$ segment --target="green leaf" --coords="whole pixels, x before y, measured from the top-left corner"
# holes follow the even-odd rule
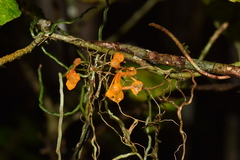
[[[0,0],[0,25],[3,25],[8,22],[14,19],[19,17],[21,15],[21,11],[19,10],[18,5],[16,1],[17,0]]]
[[[230,0],[228,1],[235,2],[240,2],[240,0]]]
[[[214,0],[202,0],[202,2],[206,5],[208,5],[212,2],[216,0]]]
[[[149,89],[150,94],[155,98],[165,93],[166,94],[167,94],[175,89],[175,80],[170,81],[164,80],[164,77],[151,73],[146,70],[137,70],[137,76],[136,74],[137,79],[143,82],[145,88],[146,87],[148,88],[155,87],[157,88]],[[144,90],[140,91],[137,95],[135,95],[130,91],[132,90],[128,90],[129,94],[129,97],[138,101],[146,101],[147,99],[147,94],[149,94],[149,93],[142,91]],[[131,79],[127,77],[123,78],[126,80],[130,80]],[[124,85],[122,86],[126,86],[123,81],[122,85],[123,83]],[[158,85],[162,84],[163,85],[159,86]],[[157,85],[159,87],[156,87]],[[167,87],[170,86],[172,87]]]

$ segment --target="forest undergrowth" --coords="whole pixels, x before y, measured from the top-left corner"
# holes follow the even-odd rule
[[[149,27],[157,28],[156,32],[164,32],[176,45],[183,56],[179,56],[159,53],[151,50],[123,43],[103,41],[104,27],[107,22],[108,11],[111,6],[108,0],[106,0],[106,5],[103,11],[103,20],[98,32],[98,40],[89,41],[70,35],[65,31],[60,28],[60,24],[71,24],[81,20],[84,16],[90,13],[95,7],[90,8],[85,11],[78,17],[70,21],[60,21],[53,23],[45,18],[40,9],[31,10],[37,6],[22,6],[21,11],[34,20],[30,26],[30,32],[34,40],[26,47],[0,58],[0,66],[17,59],[28,53],[33,52],[35,48],[41,48],[42,52],[59,65],[66,70],[62,73],[53,73],[58,74],[59,92],[59,105],[57,109],[53,107],[49,101],[49,97],[45,94],[44,75],[41,70],[46,66],[40,64],[38,69],[39,93],[39,106],[48,117],[58,117],[57,123],[54,123],[52,118],[48,118],[48,124],[57,124],[56,137],[56,154],[59,160],[63,159],[63,137],[69,125],[77,121],[81,123],[81,132],[73,136],[79,137],[79,141],[75,142],[75,146],[72,153],[72,160],[89,159],[97,159],[101,158],[101,149],[103,144],[100,138],[109,131],[119,138],[113,139],[122,145],[114,151],[115,147],[110,144],[106,147],[114,149],[110,150],[117,153],[111,159],[115,160],[122,159],[132,159],[132,157],[142,160],[155,159],[159,159],[161,140],[158,136],[164,128],[164,123],[171,123],[177,127],[181,141],[172,154],[175,159],[185,160],[187,135],[184,131],[184,123],[182,115],[182,111],[184,107],[192,103],[194,96],[194,91],[197,86],[196,77],[205,76],[211,79],[221,80],[233,77],[240,78],[240,67],[236,64],[225,64],[212,62],[203,60],[214,42],[216,41],[219,36],[229,26],[228,22],[223,23],[215,32],[204,49],[199,59],[195,59],[191,58],[188,46],[178,40],[170,31],[156,23],[149,23]],[[62,41],[70,45],[74,45],[78,55],[72,62],[70,66],[66,65],[46,49],[51,41]],[[66,95],[73,90],[77,90],[79,102],[73,110],[69,110],[65,105]],[[169,107],[173,109],[177,118],[165,118],[165,114],[169,111]],[[141,134],[145,137],[144,141],[137,142],[134,137],[137,134]],[[148,83],[150,77],[157,80],[153,83]],[[98,125],[95,126],[100,123],[105,127],[103,132]],[[121,147],[124,148],[124,152],[118,151]]]

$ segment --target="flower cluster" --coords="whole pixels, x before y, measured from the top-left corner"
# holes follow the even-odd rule
[[[139,81],[132,77],[133,76],[137,74],[137,72],[135,68],[134,67],[124,68],[120,69],[120,63],[123,62],[124,58],[124,55],[119,53],[120,52],[116,52],[112,59],[110,63],[110,66],[114,68],[118,71],[112,81],[108,91],[106,92],[105,96],[117,103],[119,103],[124,97],[123,90],[127,90],[130,89],[134,95],[137,95],[142,89],[143,83],[140,81]],[[125,86],[123,87],[120,82],[122,76],[126,76],[130,78],[134,81],[131,85],[132,86]],[[125,70],[125,72],[122,71]]]
[[[73,63],[73,66],[66,75],[67,81],[66,80],[66,85],[69,91],[70,90],[71,90],[75,88],[77,84],[80,79],[80,75],[76,73],[75,68],[81,63],[81,59],[80,58],[76,58]]]

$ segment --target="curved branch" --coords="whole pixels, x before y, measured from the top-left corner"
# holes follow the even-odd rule
[[[165,28],[159,25],[154,23],[150,23],[149,25],[161,30],[162,31],[166,33],[176,44],[180,50],[187,59],[200,74],[201,72],[201,74],[213,79],[227,79],[231,77],[229,76],[219,76],[208,73],[200,68],[193,60],[189,55],[185,48],[184,47],[176,37],[169,31]]]

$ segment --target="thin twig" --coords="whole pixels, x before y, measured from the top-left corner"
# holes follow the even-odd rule
[[[149,107],[148,112],[148,117],[147,117],[145,125],[148,127],[146,127],[146,131],[148,140],[148,144],[146,149],[144,153],[144,160],[147,160],[148,154],[152,146],[152,138],[150,134],[150,130],[149,126],[147,126],[149,122],[151,123],[152,121],[152,105],[149,97],[148,99],[148,103]]]
[[[182,137],[183,142],[182,145],[180,145],[176,152],[178,151],[181,146],[183,148],[181,160],[184,160],[186,152],[186,144],[187,136],[185,132],[183,130],[183,125],[182,112],[183,106],[191,104],[194,96],[194,90],[197,85],[197,84],[194,78],[193,73],[192,75],[192,79],[193,85],[191,89],[191,93],[190,97],[188,101],[187,100],[185,95],[182,91],[178,86],[176,83],[176,89],[181,93],[184,98],[184,102],[178,107],[177,106],[178,111],[177,109],[177,114],[179,121],[180,125],[179,123],[179,131]],[[191,71],[189,71],[190,73],[191,75]]]
[[[48,56],[51,58],[57,63],[61,66],[65,68],[67,71],[68,69],[68,67],[61,62],[55,57],[48,52],[46,50],[42,45],[41,47],[42,51]]]
[[[62,126],[64,113],[63,109],[64,103],[64,99],[63,86],[62,75],[61,73],[57,74],[59,75],[59,80],[60,86],[59,84],[60,99],[59,112],[60,116],[59,117],[58,130],[58,134],[57,143],[56,152],[58,156],[58,160],[61,160],[61,149],[62,133]]]
[[[109,0],[106,0],[106,5],[107,5],[105,9],[104,10],[103,15],[103,19],[102,23],[99,28],[98,33],[98,40],[101,41],[102,41],[102,35],[103,29],[107,21],[107,16],[109,8],[110,7]]]
[[[213,44],[222,33],[222,32],[226,30],[229,24],[228,22],[224,22],[214,33],[210,38],[207,44],[202,51],[198,59],[201,60],[203,60],[209,51]]]

